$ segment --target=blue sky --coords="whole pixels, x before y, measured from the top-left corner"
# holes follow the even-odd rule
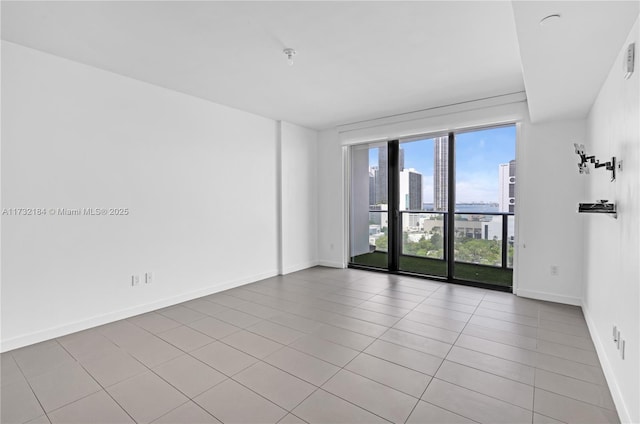
[[[502,163],[507,163],[515,158],[515,125],[456,134],[456,195],[457,203],[483,202],[498,202],[498,166]],[[432,138],[400,144],[404,152],[405,168],[413,168],[423,174],[423,202],[428,203],[432,202],[433,196],[433,143]],[[370,166],[377,166],[377,148],[369,150]]]

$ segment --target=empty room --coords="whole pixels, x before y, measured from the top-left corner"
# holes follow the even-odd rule
[[[640,93],[638,61],[640,1],[1,1],[1,153],[0,423],[176,423],[529,423],[640,423]]]

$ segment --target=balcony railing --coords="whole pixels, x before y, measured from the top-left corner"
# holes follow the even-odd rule
[[[495,212],[457,212],[455,216],[454,245],[455,261],[483,265],[505,268],[513,268],[513,244],[514,240],[513,229],[513,213]],[[403,233],[403,247],[401,254],[405,255],[426,257],[447,260],[448,244],[448,212],[400,211],[400,220]],[[464,245],[473,240],[477,240],[474,246],[468,249],[463,249]]]
[[[415,210],[400,211],[400,225],[402,229],[402,241],[399,266],[400,270],[410,272],[443,277],[447,277],[449,271],[447,266],[449,252],[453,252],[453,273],[450,277],[456,279],[485,282],[490,284],[511,285],[512,279],[514,235],[515,218],[513,213],[493,212],[455,212],[454,223],[453,240],[449,240],[448,212]],[[369,242],[371,255],[367,257],[352,258],[352,262],[386,268],[388,240],[387,235],[387,211],[369,210],[370,224]],[[453,243],[453,249],[449,249],[449,243]]]

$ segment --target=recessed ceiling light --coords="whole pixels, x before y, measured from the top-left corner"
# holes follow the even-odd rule
[[[540,20],[539,24],[542,26],[546,26],[558,21],[561,17],[562,16],[558,13],[554,14],[552,14],[545,17]]]

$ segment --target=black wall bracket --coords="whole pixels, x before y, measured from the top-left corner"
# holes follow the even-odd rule
[[[611,171],[611,182],[615,181],[616,177],[616,156],[612,157],[610,161],[602,163],[593,155],[588,155],[585,153],[585,149],[584,145],[580,145],[574,142],[575,151],[580,157],[580,163],[578,163],[579,173],[582,174],[589,174],[588,163],[594,164],[594,168],[598,168],[605,167],[607,171]]]
[[[617,218],[617,212],[615,203],[608,203],[608,200],[599,200],[595,203],[579,203],[578,208],[578,213],[588,213],[605,214],[613,218]]]

